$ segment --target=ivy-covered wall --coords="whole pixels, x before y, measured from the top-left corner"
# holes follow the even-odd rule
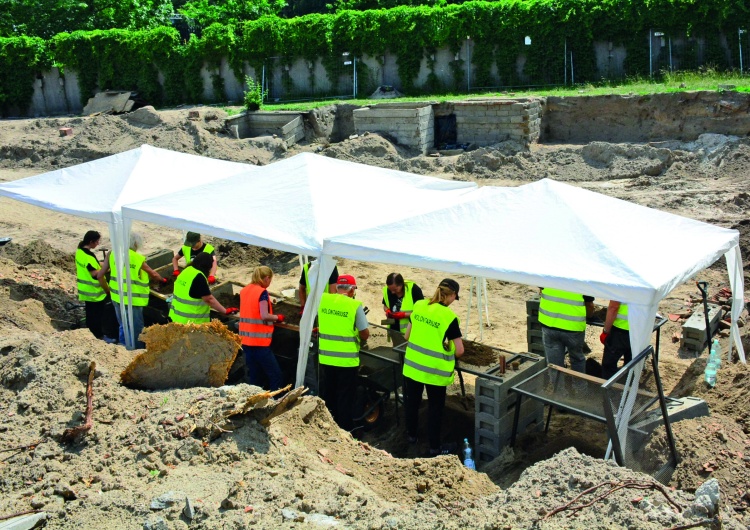
[[[24,112],[30,106],[34,80],[53,65],[77,72],[82,101],[99,89],[116,88],[137,90],[154,105],[203,102],[206,90],[201,70],[206,68],[215,100],[227,100],[225,80],[221,70],[231,69],[236,79],[243,79],[247,69],[260,73],[269,58],[277,57],[285,71],[299,60],[308,67],[310,80],[318,79],[316,71],[322,63],[331,83],[336,85],[342,53],[382,61],[384,57],[395,57],[400,91],[411,95],[459,90],[466,86],[482,87],[559,84],[572,67],[576,83],[600,81],[602,73],[595,43],[607,43],[607,49],[624,50],[619,76],[649,75],[649,31],[658,31],[683,43],[672,52],[678,55],[683,68],[709,64],[719,69],[738,68],[736,31],[749,19],[745,0],[502,0],[494,2],[470,2],[434,7],[398,7],[390,10],[344,11],[329,15],[314,14],[292,19],[266,17],[236,26],[216,24],[204,29],[201,37],[181,42],[177,30],[168,26],[148,31],[111,30],[60,34],[47,41],[25,37],[0,39],[0,112],[5,115],[14,107]],[[436,69],[441,66],[450,72],[449,82]],[[523,44],[526,36],[531,37],[531,46]],[[664,67],[663,53],[657,67]]]

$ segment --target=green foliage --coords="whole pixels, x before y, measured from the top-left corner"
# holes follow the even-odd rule
[[[267,15],[277,15],[286,5],[286,0],[188,0],[178,12],[195,21],[201,26],[206,27],[216,23],[234,25],[250,20],[256,20]]]
[[[33,85],[37,75],[51,67],[52,63],[47,44],[44,40],[34,37],[14,37],[12,38],[0,38],[0,115],[7,116],[10,109],[15,107],[22,112],[26,110],[31,102],[34,90]]]
[[[163,27],[148,31],[106,30],[102,31],[65,33],[57,35],[51,41],[54,51],[55,62],[60,65],[74,70],[78,73],[82,104],[98,90],[115,89],[135,90],[149,103],[159,106],[163,101],[163,90],[158,78],[159,67],[170,61],[179,42],[178,33],[172,28]]]
[[[83,2],[79,0],[0,0],[0,36],[28,35],[50,38],[59,33],[81,30],[90,31],[100,29],[121,29],[138,30],[152,28],[167,24],[174,8],[170,0],[98,0],[90,2]]]
[[[182,42],[173,27],[151,27],[167,19],[169,0],[98,0],[94,4],[67,0],[0,0],[0,35],[22,31],[47,35],[62,29],[99,29],[58,34],[46,41],[0,39],[0,104],[22,106],[30,101],[35,76],[51,62],[77,73],[83,101],[97,90],[109,88],[137,90],[152,105],[200,102],[204,97],[202,69],[208,70],[216,100],[226,100],[222,70],[225,60],[238,80],[252,69],[255,80],[272,60],[282,67],[280,82],[287,91],[296,89],[285,66],[296,67],[299,59],[307,61],[309,79],[314,81],[316,65],[323,65],[336,94],[342,77],[343,52],[359,61],[360,94],[376,86],[381,73],[374,68],[364,70],[364,55],[384,66],[386,54],[396,58],[402,93],[411,94],[467,89],[466,71],[471,70],[471,87],[498,87],[561,84],[573,58],[576,83],[600,83],[595,42],[625,48],[624,77],[649,76],[649,63],[656,74],[665,68],[664,49],[658,61],[649,61],[648,32],[659,31],[671,38],[682,68],[709,64],[721,72],[736,66],[736,29],[748,15],[744,0],[509,0],[454,2],[443,0],[339,0],[323,10],[318,0],[288,6],[285,11],[330,10],[329,14],[313,13],[287,20],[276,16],[286,4],[283,0],[189,0],[177,8],[202,28],[201,35]],[[450,80],[446,84],[436,70],[435,55],[446,51],[455,57],[448,65]],[[531,37],[531,46],[523,44],[526,36]]]
[[[261,84],[256,82],[252,77],[246,75],[245,82],[248,87],[244,94],[244,106],[249,111],[259,110],[263,103],[267,94],[262,88]]]

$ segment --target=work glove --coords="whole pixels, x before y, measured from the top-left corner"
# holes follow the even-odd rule
[[[286,317],[282,314],[276,315],[277,317],[277,323],[283,323],[285,318]]]
[[[162,285],[166,285],[168,282],[167,278],[161,278],[160,282],[158,282]]]
[[[225,315],[233,315],[238,313],[239,312],[239,308],[235,307],[228,307],[227,306]]]
[[[318,334],[319,333],[319,329],[318,327],[314,327],[312,330],[313,335],[314,334]]]
[[[391,314],[392,318],[397,319],[404,319],[408,318],[408,314],[407,316],[406,312],[400,311],[398,312],[392,312]]]
[[[211,275],[209,275],[207,279],[209,284],[212,285],[216,283],[216,279],[215,276]]]
[[[180,274],[180,270],[174,270],[173,273],[173,277],[176,277]]]
[[[304,310],[305,309],[300,309],[298,313],[298,316],[301,317],[302,317]]]
[[[605,344],[608,337],[609,333],[602,332],[600,335],[600,342],[603,344]]]
[[[387,318],[394,318],[392,310],[385,308],[385,313]]]

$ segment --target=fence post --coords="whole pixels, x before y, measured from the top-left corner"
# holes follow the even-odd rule
[[[266,82],[265,77],[265,62],[262,67],[261,91],[261,96],[262,102],[266,102],[265,101],[267,94],[267,88],[265,82]]]
[[[353,98],[356,100],[358,87],[357,86],[357,71],[356,56],[353,56]]]
[[[746,32],[745,31],[745,30],[738,28],[739,53],[740,69],[741,77],[743,74],[743,61],[742,48],[741,35]]]
[[[564,86],[568,85],[567,84],[567,39],[565,39],[564,44]]]
[[[652,31],[650,28],[649,30],[648,38],[649,42],[649,75],[651,79],[653,77],[652,68]]]

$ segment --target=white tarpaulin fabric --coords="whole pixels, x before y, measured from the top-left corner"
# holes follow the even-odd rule
[[[128,223],[133,220],[146,221],[272,249],[320,257],[324,240],[339,234],[366,229],[385,223],[395,222],[398,231],[398,221],[409,216],[445,207],[477,187],[472,183],[446,180],[360,164],[308,153],[302,154],[259,168],[251,173],[236,175],[211,184],[175,192],[170,195],[123,206],[123,215]],[[336,262],[327,256],[311,272],[311,290],[306,308],[300,326],[300,357],[297,384],[302,382],[315,311],[326,283],[317,279],[329,277]]]
[[[388,224],[328,239],[324,248],[325,254],[365,261],[383,262],[560,289],[628,303],[633,350],[641,351],[648,343],[658,302],[675,287],[726,254],[735,295],[741,300],[743,289],[742,272],[731,252],[739,253],[739,233],[550,180],[544,180],[514,188],[484,187],[464,196],[447,208],[415,216],[397,224]]]
[[[120,208],[124,204],[162,195],[216,180],[241,172],[253,171],[254,167],[247,164],[217,160],[143,145],[135,149],[89,162],[18,180],[0,185],[0,195],[52,210],[108,223],[113,249],[117,263],[124,263],[123,256],[128,244],[128,231],[123,228]],[[131,316],[128,321],[132,330]]]

